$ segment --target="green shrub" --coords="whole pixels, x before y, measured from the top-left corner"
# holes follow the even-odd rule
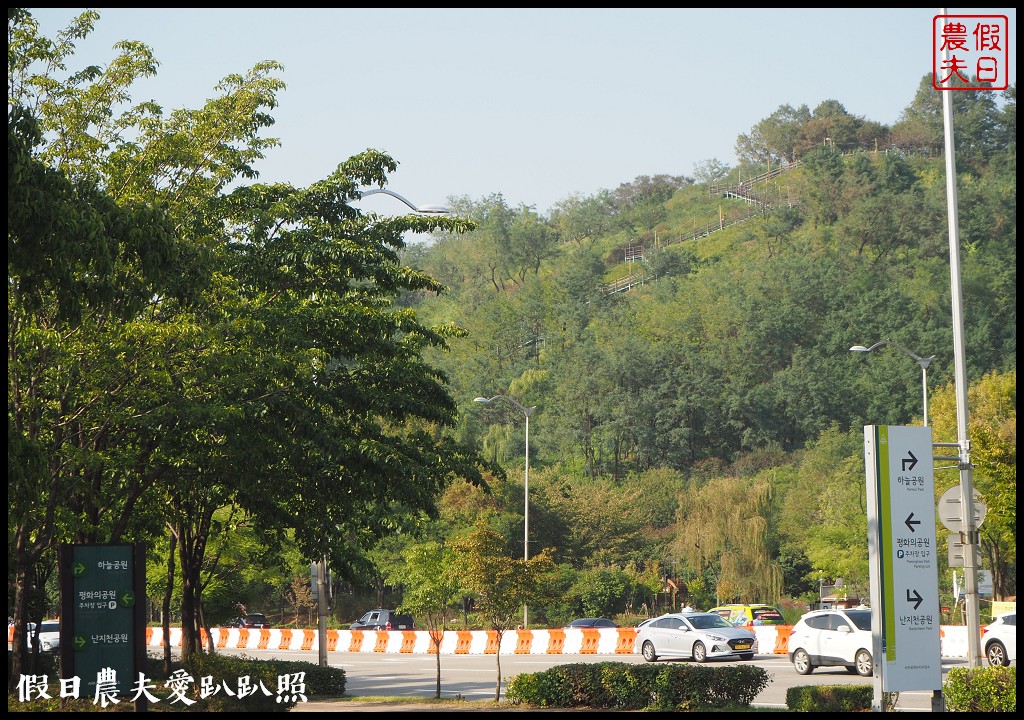
[[[872,707],[874,690],[873,686],[855,685],[825,685],[821,686],[801,686],[789,688],[786,694],[786,704],[791,711],[811,712],[849,712],[870,711]]]
[[[686,710],[719,709],[734,706],[748,706],[770,681],[767,671],[755,666],[733,666],[716,668],[694,665],[639,665],[615,662],[560,665],[539,673],[521,673],[508,683],[506,698],[513,704],[523,703],[540,707],[580,707],[622,710]]]
[[[794,687],[787,690],[786,700],[788,708],[793,711],[814,712],[850,712],[871,711],[873,704],[874,686],[858,686],[830,685],[828,686],[808,686]],[[899,696],[899,692],[884,692],[883,697],[886,712],[894,712]]]
[[[1015,712],[1016,706],[1015,690],[1016,686],[1016,666],[1009,667],[994,667],[972,668],[955,667],[950,669],[943,687],[943,692],[946,709],[967,712]]]

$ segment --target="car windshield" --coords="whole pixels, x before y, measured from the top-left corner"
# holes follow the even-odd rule
[[[759,620],[765,624],[782,624],[783,618],[779,612],[769,609],[754,609],[752,613],[755,620]]]
[[[697,629],[727,628],[735,626],[717,614],[700,614],[687,616],[687,620]]]

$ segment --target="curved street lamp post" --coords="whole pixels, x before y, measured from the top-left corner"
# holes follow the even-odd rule
[[[888,341],[879,341],[869,347],[859,345],[855,345],[850,348],[850,352],[864,352],[869,353],[883,346],[889,345],[895,347],[911,358],[921,366],[922,370],[923,402],[923,425],[928,427],[928,405],[927,382],[927,369],[936,356],[931,356],[927,358],[923,358],[894,342]]]
[[[473,400],[480,403],[490,403],[496,400],[505,400],[513,404],[523,412],[525,417],[525,449],[524,482],[524,563],[528,561],[528,546],[529,526],[528,522],[529,462],[529,418],[535,408],[525,406],[513,398],[503,395],[496,395],[490,398],[478,397]],[[528,628],[528,606],[524,601],[523,614],[523,629]]]
[[[449,214],[450,210],[446,207],[438,205],[426,205],[418,206],[403,196],[391,190],[384,188],[377,188],[367,190],[359,191],[359,199],[372,195],[381,193],[389,195],[399,200],[416,212],[423,214]]]

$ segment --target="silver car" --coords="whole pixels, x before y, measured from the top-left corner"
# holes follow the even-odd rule
[[[702,663],[710,659],[738,656],[745,660],[752,659],[757,649],[757,639],[754,631],[734,625],[717,614],[700,612],[668,613],[652,620],[637,629],[636,645],[646,661],[653,662],[661,658],[692,658],[695,662]]]

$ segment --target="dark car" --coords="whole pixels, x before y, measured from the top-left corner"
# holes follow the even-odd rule
[[[232,627],[251,629],[267,629],[271,628],[271,624],[263,613],[249,613],[233,620],[229,625]]]
[[[614,628],[618,626],[614,621],[604,618],[579,618],[567,624],[565,628]]]
[[[406,614],[400,614],[392,610],[378,608],[365,613],[360,619],[350,625],[350,629],[355,630],[414,630],[413,616]]]

